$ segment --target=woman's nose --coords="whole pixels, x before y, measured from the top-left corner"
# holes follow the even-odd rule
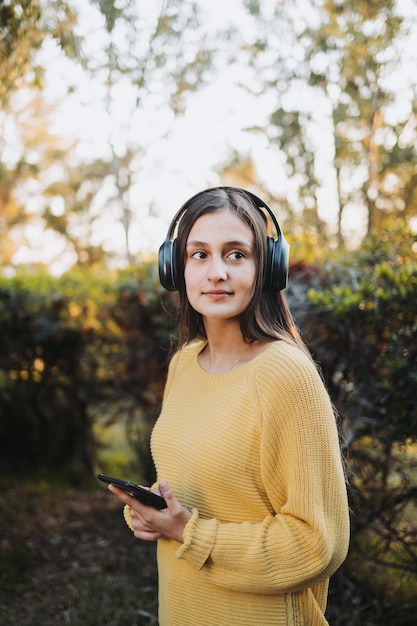
[[[209,269],[208,278],[213,281],[220,280],[225,280],[227,277],[227,271],[226,264],[223,258],[218,256],[213,256],[211,260]]]

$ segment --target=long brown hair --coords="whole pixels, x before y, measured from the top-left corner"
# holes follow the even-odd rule
[[[221,187],[203,191],[192,198],[179,222],[176,241],[177,283],[180,296],[180,305],[178,331],[178,343],[180,347],[198,338],[205,339],[206,335],[202,315],[192,308],[187,297],[184,276],[186,257],[186,246],[189,234],[195,222],[203,215],[221,210],[232,211],[249,226],[254,236],[254,254],[257,266],[254,292],[250,303],[240,318],[240,326],[243,338],[247,343],[256,340],[267,341],[286,340],[306,351],[306,347],[299,334],[285,297],[283,291],[263,291],[263,282],[267,246],[268,224],[266,216],[260,208],[256,206],[253,199],[241,189],[232,187]]]

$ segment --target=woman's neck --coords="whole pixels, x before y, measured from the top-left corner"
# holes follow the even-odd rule
[[[246,342],[241,332],[239,322],[233,323],[228,319],[224,324],[222,320],[216,321],[206,325],[207,345],[200,354],[199,359],[200,364],[208,373],[219,374],[227,373],[239,367],[249,361],[266,348],[268,344],[258,341]]]

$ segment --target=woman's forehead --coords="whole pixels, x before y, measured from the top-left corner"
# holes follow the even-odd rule
[[[207,239],[226,240],[244,240],[252,243],[254,238],[253,232],[246,222],[235,212],[227,209],[221,209],[217,211],[204,214],[197,218],[190,230],[187,241],[196,239],[200,241],[206,241]]]

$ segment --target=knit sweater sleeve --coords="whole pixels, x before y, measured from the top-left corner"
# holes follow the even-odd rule
[[[178,548],[176,556],[188,561],[212,583],[237,591],[269,594],[291,592],[313,586],[328,578],[342,563],[347,553],[349,532],[347,497],[333,410],[327,393],[313,364],[303,355],[295,360],[289,359],[287,365],[280,371],[277,385],[277,372],[270,367],[258,372],[255,393],[262,419],[260,449],[263,484],[271,505],[271,513],[257,523],[231,523],[201,517],[198,510],[194,510],[184,532],[184,543]]]

